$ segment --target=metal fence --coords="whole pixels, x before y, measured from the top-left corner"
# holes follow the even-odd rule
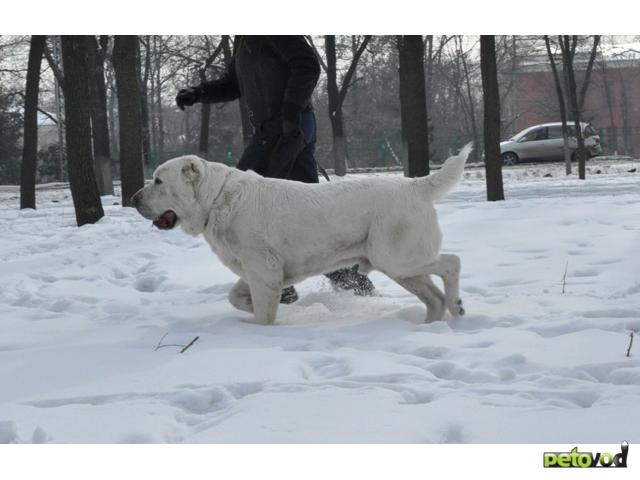
[[[622,155],[636,157],[640,152],[640,127],[626,127],[622,128],[612,127],[602,128],[597,129],[600,137],[604,155]]]
[[[402,166],[402,144],[400,134],[396,133],[385,137],[370,139],[349,139],[347,143],[348,161],[348,169],[379,168],[393,168]],[[640,153],[640,127],[614,128],[598,128],[604,155],[619,155],[635,157]],[[431,162],[436,164],[441,162],[450,155],[456,152],[471,139],[458,135],[436,135],[430,142]],[[236,164],[242,153],[241,145],[232,144],[211,146],[208,160],[221,162],[231,166]],[[145,164],[145,172],[147,179],[158,165],[171,158],[188,154],[197,154],[197,148],[186,146],[180,149],[165,150],[161,155],[153,153]],[[316,158],[320,165],[327,169],[331,169],[334,164],[331,138],[326,138],[316,144]],[[479,161],[480,155],[473,160]]]

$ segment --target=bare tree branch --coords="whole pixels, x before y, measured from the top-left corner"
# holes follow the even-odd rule
[[[351,63],[343,79],[341,87],[339,93],[339,101],[340,105],[342,105],[346,96],[349,87],[353,76],[356,70],[359,60],[371,39],[372,35],[365,35],[353,58]]]
[[[319,61],[322,68],[325,73],[327,72],[327,66],[319,52],[316,47],[313,41],[313,39],[311,35],[306,36],[306,37],[309,42]]]
[[[56,79],[61,87],[63,86],[64,78],[63,74],[55,60],[50,50],[46,44],[45,45],[44,50],[44,54],[47,61]]]
[[[50,113],[38,107],[37,110],[39,112],[48,118],[52,121],[57,125],[58,124],[58,120]],[[25,98],[25,94],[23,92],[19,91],[14,91],[16,92],[10,92],[9,95],[12,96],[19,96],[24,102]]]
[[[589,87],[590,79],[597,52],[600,40],[600,35],[594,35],[594,39],[585,75],[584,79],[579,95],[579,107],[580,111],[583,111],[588,87]]]

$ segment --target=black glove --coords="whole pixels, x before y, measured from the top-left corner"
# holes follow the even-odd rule
[[[179,108],[183,111],[185,106],[191,106],[199,101],[201,97],[201,89],[198,87],[192,87],[180,90],[176,97],[176,103]]]

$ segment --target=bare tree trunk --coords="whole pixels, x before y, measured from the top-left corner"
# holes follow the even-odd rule
[[[354,55],[344,76],[340,87],[338,87],[337,74],[336,41],[335,36],[327,35],[325,38],[326,65],[321,62],[322,67],[325,71],[327,78],[328,105],[329,115],[332,127],[333,139],[334,170],[337,176],[342,176],[346,175],[348,159],[347,146],[345,135],[342,108],[346,96],[352,84],[352,80],[355,74],[359,60],[371,39],[371,35],[365,35],[357,48]]]
[[[104,74],[104,56],[106,52],[106,42],[101,49],[94,35],[87,37],[88,64],[90,70],[89,83],[91,106],[91,113],[94,159],[94,168],[100,195],[114,195],[112,176],[106,100],[106,90]]]
[[[608,74],[607,63],[604,59],[601,64],[603,87],[609,115],[609,119],[610,125],[608,135],[608,146],[615,156],[618,154],[617,135],[617,130],[614,111],[613,100],[611,90],[610,80]]]
[[[401,116],[401,125],[403,145],[403,160],[405,175],[409,177],[425,176],[429,174],[429,157],[428,128],[426,104],[426,91],[424,69],[424,47],[422,35],[397,36],[399,56],[399,73]]]
[[[599,35],[594,36],[591,52],[587,66],[584,80],[579,92],[578,91],[574,68],[574,62],[576,49],[578,42],[578,36],[563,35],[559,37],[560,46],[563,58],[563,63],[567,77],[567,87],[569,103],[574,119],[577,148],[575,153],[578,163],[578,170],[579,178],[584,180],[586,175],[586,160],[588,156],[581,127],[581,120],[586,96],[590,82],[590,78],[600,39]]]
[[[109,69],[106,73],[107,80],[106,84],[107,88],[107,103],[108,125],[110,136],[110,152],[113,158],[119,158],[119,147],[118,143],[119,133],[118,126],[116,120],[116,112],[117,92],[115,86],[115,82],[113,69]],[[119,168],[117,163],[112,162],[112,171],[117,168]]]
[[[544,38],[548,56],[551,65],[558,101],[562,125],[563,143],[563,148],[565,163],[565,171],[566,175],[570,175],[572,171],[571,160],[571,153],[569,148],[568,139],[567,116],[565,100],[561,81],[558,73],[556,64],[550,44],[549,37],[545,35]]]
[[[159,159],[158,153],[159,149],[158,144],[157,119],[156,98],[156,85],[155,62],[151,65],[150,80],[150,86],[148,102],[150,117],[150,125],[151,147],[154,159],[157,163]],[[156,47],[158,46],[154,35],[150,41],[151,57],[155,58]]]
[[[122,206],[131,206],[130,197],[144,185],[144,177],[142,143],[141,104],[137,70],[137,36],[117,35],[114,42],[113,61],[116,77],[120,130],[120,169],[122,189]]]
[[[21,169],[20,198],[20,209],[29,208],[36,209],[35,189],[37,164],[38,134],[37,114],[41,63],[47,36],[35,35],[31,36],[25,92],[23,150]]]
[[[561,48],[563,55],[563,59],[565,70],[567,74],[567,81],[569,105],[571,109],[574,123],[577,146],[575,156],[578,161],[578,178],[584,180],[586,175],[585,154],[584,141],[581,128],[581,114],[579,106],[577,87],[574,71],[573,64],[577,42],[577,36],[562,35],[560,41]]]
[[[57,124],[58,150],[58,180],[63,183],[64,179],[64,165],[65,161],[64,142],[64,125],[62,100],[63,96],[62,91],[62,74],[58,76],[54,74],[54,94],[56,110]],[[60,44],[60,40],[59,36],[52,36],[53,55],[51,57],[51,62],[59,70],[58,65],[61,64]],[[46,43],[45,45],[45,53],[46,51]]]
[[[481,70],[483,90],[484,110],[484,143],[487,192],[487,200],[492,201],[504,200],[504,193],[502,175],[502,161],[500,147],[500,100],[496,57],[495,40],[494,36],[481,35],[480,40]]]
[[[425,86],[427,102],[427,112],[430,112],[433,106],[433,85],[434,49],[434,35],[426,35],[426,69],[425,76],[426,74]]]
[[[334,158],[334,171],[336,175],[341,176],[346,175],[347,167],[347,157],[348,159],[347,146],[344,131],[344,123],[341,109],[332,111],[331,121],[332,131],[332,143]]]
[[[334,168],[336,176],[345,176],[347,167],[347,158],[346,143],[344,137],[344,130],[342,114],[342,109],[340,103],[340,98],[337,81],[337,66],[335,36],[329,35],[325,35],[325,47],[327,60],[328,104],[330,121],[332,126],[333,140]]]
[[[93,167],[93,158],[92,153],[89,84],[93,77],[92,73],[87,64],[87,48],[89,44],[89,36],[62,36],[61,41],[64,70],[64,77],[63,89],[65,101],[66,134],[69,182],[78,226],[90,223],[94,223],[104,216],[103,210]]]
[[[359,107],[360,105],[358,84],[354,82],[351,88],[351,111],[354,118],[358,118],[359,114]],[[356,57],[358,53],[358,35],[351,35],[351,52],[352,58]],[[353,166],[357,168],[357,164]]]
[[[160,161],[164,160],[164,130],[162,108],[162,99],[161,92],[162,88],[161,75],[161,54],[157,47],[156,40],[158,36],[154,36],[154,42],[155,50],[154,48],[155,73],[156,77],[155,81],[156,91],[156,96],[155,100],[156,104],[157,126],[157,150],[158,160]]]
[[[475,108],[475,104],[472,91],[470,73],[465,53],[462,49],[462,40],[460,37],[459,42],[459,50],[460,58],[463,68],[467,99],[469,108],[468,112],[471,125],[472,138],[475,145],[479,145],[479,138]],[[474,161],[478,161],[478,153],[481,149],[477,148],[472,151],[470,156]]]
[[[206,102],[201,104],[201,117],[199,139],[199,155],[206,160],[208,158],[209,140],[210,119],[211,113],[211,104]],[[199,71],[201,83],[206,81],[205,69],[203,69]]]
[[[149,34],[144,42],[140,38],[138,45],[139,69],[139,78],[141,93],[141,113],[143,140],[143,153],[144,163],[148,165],[150,162],[150,130],[148,90],[148,82],[150,70],[150,63]],[[142,53],[140,48],[140,44],[144,45],[144,63]]]

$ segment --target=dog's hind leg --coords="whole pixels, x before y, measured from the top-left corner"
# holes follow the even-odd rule
[[[450,312],[454,316],[459,316],[465,313],[459,291],[459,280],[461,268],[460,257],[450,254],[441,254],[437,261],[427,266],[427,273],[437,275],[443,278],[445,303]]]
[[[404,288],[418,297],[427,306],[427,311],[426,322],[429,323],[443,319],[445,312],[445,296],[442,292],[432,281],[428,275],[421,275],[417,276],[404,278],[392,278]]]
[[[242,279],[239,279],[229,292],[228,297],[231,304],[237,309],[251,313],[253,313],[253,305],[250,288],[248,283]]]

